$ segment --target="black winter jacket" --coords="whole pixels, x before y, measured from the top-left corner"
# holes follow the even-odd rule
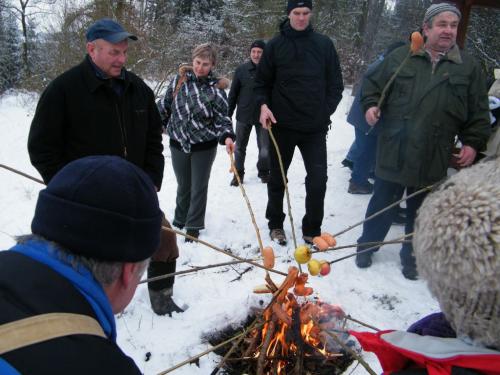
[[[162,181],[164,164],[162,140],[162,128],[159,113],[154,101],[154,93],[141,79],[131,72],[125,71],[124,92],[119,97],[111,87],[111,81],[98,79],[88,56],[82,63],[72,68],[52,81],[41,95],[31,127],[28,140],[28,149],[31,161],[46,183],[64,166],[71,161],[88,155],[115,155],[123,157],[145,171],[152,179],[155,185],[159,189]]]
[[[83,295],[66,279],[48,267],[21,254],[9,251],[2,251],[0,255],[0,325],[39,314],[52,313],[69,313],[82,314],[97,319],[92,308]],[[108,339],[89,335],[72,335],[43,342],[9,352],[1,357],[22,374],[48,375],[131,374],[137,375],[141,373],[131,358],[127,357],[115,343]],[[18,270],[23,270],[21,275]]]
[[[257,106],[255,98],[254,90],[257,67],[251,60],[237,67],[235,74],[234,74],[228,98],[229,106],[229,115],[231,118],[237,105],[236,117],[237,121],[247,124],[256,124],[259,122],[260,110]]]
[[[258,108],[264,103],[269,106],[280,126],[307,133],[326,131],[331,122],[330,117],[335,111],[342,97],[343,83],[340,65],[334,45],[330,38],[314,31],[310,25],[305,31],[295,31],[286,20],[280,27],[280,34],[267,43],[257,69],[256,85],[255,90]]]

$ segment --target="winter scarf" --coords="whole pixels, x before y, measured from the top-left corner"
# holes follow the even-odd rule
[[[90,271],[86,268],[80,265],[77,270],[59,258],[57,249],[47,242],[39,240],[31,240],[27,242],[15,245],[11,250],[17,252],[35,260],[49,267],[71,282],[76,289],[83,295],[92,307],[96,315],[97,319],[108,338],[114,342],[116,341],[116,326],[114,316],[108,299],[100,284],[96,281]]]

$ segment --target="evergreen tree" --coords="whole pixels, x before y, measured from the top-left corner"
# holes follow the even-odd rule
[[[9,11],[3,6],[5,2],[4,0],[0,0],[0,94],[18,83],[20,76],[20,34],[16,24],[15,19]]]

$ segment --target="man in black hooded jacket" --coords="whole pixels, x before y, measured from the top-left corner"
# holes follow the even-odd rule
[[[272,132],[278,144],[286,172],[292,160],[295,147],[301,152],[307,174],[305,181],[306,189],[305,214],[302,221],[302,231],[304,240],[308,242],[321,233],[321,226],[324,214],[324,199],[326,191],[327,173],[326,136],[330,122],[330,117],[335,111],[342,97],[343,85],[341,70],[336,50],[330,38],[314,31],[310,23],[312,12],[312,0],[304,1],[290,0],[287,7],[288,17],[280,26],[280,33],[267,44],[257,70],[255,93],[260,111],[260,122],[266,130],[273,124]],[[270,179],[268,185],[268,203],[266,213],[271,239],[283,245],[287,244],[283,227],[284,218],[283,207],[284,186],[276,153],[274,149],[270,151]]]

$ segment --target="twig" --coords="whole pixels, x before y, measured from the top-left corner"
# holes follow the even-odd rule
[[[197,238],[184,233],[175,229],[166,227],[167,226],[162,226],[162,230],[174,233],[185,237],[191,240],[202,244],[216,251],[246,263],[251,264],[257,267],[265,270],[271,272],[285,276],[287,276],[287,274],[283,272],[272,269],[267,268],[260,264],[240,257],[223,250],[211,244]]]
[[[376,245],[360,251],[358,251],[352,254],[348,255],[345,256],[329,262],[327,263],[331,264],[336,263],[355,256],[361,254],[363,254],[372,251],[372,250],[377,248],[381,246],[377,245]],[[396,241],[398,241],[404,238],[411,236],[413,236],[414,233],[410,233],[405,235]]]
[[[205,355],[210,353],[228,344],[246,334],[246,331],[243,332],[207,350],[180,363],[166,370],[159,373],[157,374],[159,375],[163,375],[171,372],[177,369],[198,359]]]
[[[360,355],[359,355],[353,350],[340,340],[336,335],[325,330],[324,332],[328,335],[339,345],[356,359],[366,370],[369,374],[373,375],[377,375],[375,371],[362,359]]]
[[[395,79],[410,57],[411,57],[412,53],[411,48],[409,52],[409,53],[401,63],[397,69],[386,84],[383,89],[380,97],[377,103],[377,108],[381,109],[381,108],[386,97],[387,92],[390,87],[392,83]],[[375,125],[371,126],[369,130],[365,133],[365,135],[369,135],[373,129],[374,129]]]
[[[243,335],[241,335],[239,339],[233,343],[232,347],[230,349],[212,372],[211,375],[216,375],[226,362],[231,354],[233,353],[236,348],[246,336],[254,327],[257,323],[259,319],[255,319],[245,330]]]
[[[34,177],[25,173],[15,169],[7,166],[3,164],[0,164],[0,168],[2,168],[29,179],[39,183],[43,185],[45,185],[45,183],[41,180]]]
[[[161,275],[143,280],[139,282],[139,284],[151,282],[168,278],[174,276],[192,273],[207,269],[221,267],[225,266],[238,264],[242,263],[246,263],[254,260],[248,259],[239,260],[221,263],[204,266],[198,266],[188,270],[179,271],[172,273]]]
[[[359,243],[347,245],[332,247],[329,248],[325,250],[315,250],[311,251],[311,254],[322,253],[345,249],[358,247],[373,246],[381,246],[391,244],[397,244],[408,243],[413,242],[410,240],[392,240],[392,241],[370,242]]]
[[[231,167],[236,178],[241,191],[244,198],[246,202],[251,218],[253,224],[256,232],[257,238],[261,252],[262,254],[263,250],[263,245],[258,226],[256,222],[252,207],[251,206],[249,199],[244,188],[238,172],[235,166],[235,163],[233,154],[232,151],[229,155],[231,162]]]
[[[248,267],[243,271],[241,273],[237,271],[237,270],[233,268],[234,271],[238,273],[239,276],[234,279],[230,280],[230,282],[232,282],[236,281],[241,280],[243,275],[248,272],[252,270],[252,267]],[[266,270],[267,274],[269,273]]]
[[[267,355],[267,351],[269,347],[270,343],[276,327],[276,323],[275,322],[276,319],[273,314],[270,322],[268,324],[266,335],[263,344],[259,353],[258,361],[257,366],[257,370],[256,375],[262,375],[264,374],[264,370],[265,362]]]
[[[356,319],[353,318],[349,315],[345,315],[344,318],[351,321],[378,332],[381,331],[381,330],[373,326]]]
[[[297,243],[294,225],[291,206],[288,187],[287,180],[279,147],[273,133],[271,125],[269,126],[268,131],[273,144],[277,155],[283,182],[286,195],[288,211],[288,215],[290,220],[292,233],[292,237],[294,244],[294,248],[297,248]],[[301,264],[297,262],[299,270],[302,274],[302,269]]]
[[[419,190],[391,204],[383,209],[379,211],[359,222],[333,235],[335,237],[337,237],[370,220],[389,210],[403,202],[415,196],[431,190],[435,185],[430,185]]]

